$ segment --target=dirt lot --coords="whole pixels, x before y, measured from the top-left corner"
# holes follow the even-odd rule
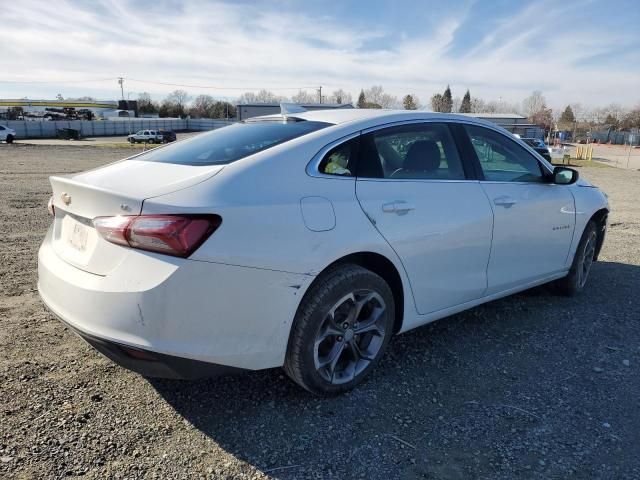
[[[585,293],[574,299],[559,297],[542,288],[485,305],[395,338],[379,369],[356,392],[334,399],[317,399],[300,390],[275,370],[199,382],[149,381],[111,364],[65,328],[42,307],[36,291],[36,251],[50,221],[45,208],[49,194],[48,175],[83,170],[122,157],[128,152],[120,149],[17,145],[0,145],[0,324],[0,478],[52,478],[84,476],[90,478],[364,478],[368,479],[557,478],[640,478],[640,209],[640,172],[606,168],[582,168],[580,173],[608,191],[613,208],[608,238]]]

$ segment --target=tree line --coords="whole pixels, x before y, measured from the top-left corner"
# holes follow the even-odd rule
[[[462,97],[454,96],[448,84],[442,93],[433,93],[428,105],[422,105],[417,95],[409,93],[400,98],[386,92],[381,85],[376,85],[361,90],[354,105],[358,108],[377,108],[414,110],[430,108],[433,112],[454,113],[492,113],[519,114],[528,118],[529,122],[537,125],[544,129],[573,130],[605,125],[613,129],[625,130],[633,128],[640,128],[640,105],[634,108],[624,108],[619,103],[597,108],[586,108],[578,103],[567,105],[562,109],[555,111],[549,107],[545,98],[541,91],[534,91],[520,103],[507,102],[501,99],[488,101],[472,96],[468,88]],[[302,90],[290,97],[282,96],[266,89],[255,92],[246,92],[233,102],[218,100],[210,95],[203,94],[192,97],[185,90],[175,90],[161,101],[153,101],[149,93],[141,93],[138,98],[138,109],[141,114],[157,114],[161,117],[223,118],[234,118],[236,114],[236,104],[257,103],[278,103],[287,102],[304,104],[311,103],[318,103],[320,99],[318,93]],[[321,97],[323,103],[345,104],[353,102],[352,95],[341,88]]]

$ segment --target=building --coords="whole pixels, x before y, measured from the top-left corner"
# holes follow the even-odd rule
[[[253,103],[249,104],[237,104],[237,118],[239,121],[258,116],[278,114],[281,112],[279,103]],[[300,104],[299,106],[309,110],[337,109],[346,108],[350,109],[354,108],[352,104],[343,104],[316,103],[312,104]]]
[[[497,124],[512,133],[517,134],[521,137],[526,138],[536,138],[543,139],[545,134],[544,130],[535,124],[530,123],[526,117],[513,113],[501,114],[503,113],[470,113],[465,115],[482,119]]]
[[[122,101],[66,100],[4,99],[0,99],[0,119],[15,120],[81,120],[104,119],[112,117],[135,117],[137,112],[137,101]]]

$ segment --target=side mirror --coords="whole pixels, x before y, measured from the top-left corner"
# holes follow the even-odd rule
[[[575,183],[578,180],[579,176],[578,172],[576,170],[569,168],[560,166],[556,166],[553,171],[553,183],[561,185],[567,185]]]

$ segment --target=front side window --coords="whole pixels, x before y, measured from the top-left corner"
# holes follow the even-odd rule
[[[512,182],[541,182],[545,181],[540,165],[536,158],[514,141],[490,129],[473,125],[464,125],[479,161],[485,180],[489,181]]]
[[[369,178],[410,179],[460,180],[465,178],[463,167],[452,136],[446,124],[430,123],[397,126],[375,131],[363,136],[361,140],[358,176]]]
[[[186,140],[136,156],[134,160],[138,160],[189,165],[225,165],[293,139],[329,126],[329,123],[312,121],[272,121],[253,121],[241,122],[198,135]]]

